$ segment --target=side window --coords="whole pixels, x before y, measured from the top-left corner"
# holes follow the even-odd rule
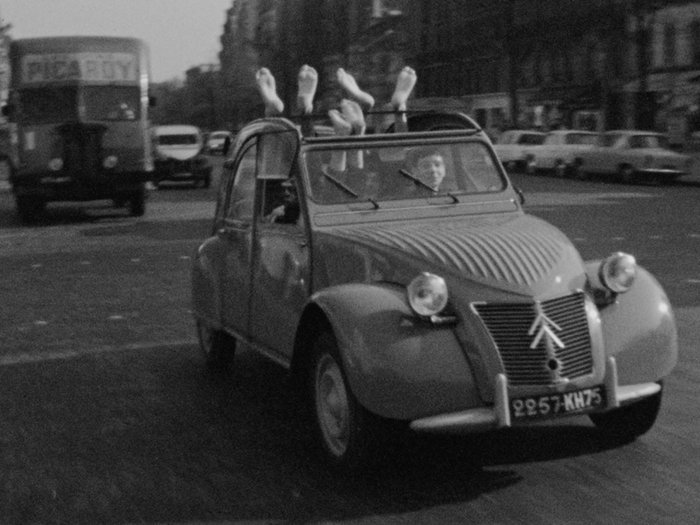
[[[296,224],[299,217],[299,203],[296,182],[297,173],[295,161],[297,156],[298,138],[296,132],[283,132],[261,135],[259,140],[260,148],[260,167],[258,173],[258,189],[260,193],[258,220],[262,222],[270,222],[292,224]]]
[[[257,145],[254,141],[244,152],[237,166],[226,212],[226,218],[247,221],[252,221],[253,217],[255,197],[256,164],[257,150]]]

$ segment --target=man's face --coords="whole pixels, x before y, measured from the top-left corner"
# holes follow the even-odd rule
[[[419,178],[437,192],[441,183],[445,176],[445,164],[442,155],[436,153],[420,158],[418,161],[417,166]]]

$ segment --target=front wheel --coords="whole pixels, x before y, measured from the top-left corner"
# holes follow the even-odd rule
[[[232,363],[235,354],[236,344],[236,340],[224,331],[214,329],[202,321],[196,322],[199,345],[204,357],[207,368],[212,371],[227,371]]]
[[[350,471],[360,468],[372,458],[377,449],[379,419],[361,406],[351,391],[341,363],[336,343],[332,334],[325,332],[317,337],[313,345],[314,356],[310,372],[310,389],[312,409],[319,444],[327,460],[335,467],[341,470]]]
[[[26,224],[33,224],[39,221],[45,209],[46,203],[41,198],[30,196],[18,196],[16,199],[16,204],[17,212],[21,221]]]
[[[628,184],[634,182],[635,182],[635,172],[634,168],[630,165],[624,165],[619,168],[619,177],[621,181]]]
[[[612,438],[624,441],[631,441],[647,432],[655,424],[660,408],[663,389],[655,394],[632,404],[605,413],[591,414],[590,418],[599,429]]]
[[[129,199],[129,212],[131,216],[139,217],[145,215],[145,203],[146,197],[145,184],[141,184],[138,190],[133,193]]]

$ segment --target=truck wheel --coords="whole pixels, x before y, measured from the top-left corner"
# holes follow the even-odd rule
[[[45,208],[45,202],[40,198],[28,196],[18,196],[16,199],[16,204],[17,212],[21,221],[27,224],[35,224],[41,217]]]
[[[215,372],[225,372],[230,370],[230,366],[234,358],[236,347],[236,339],[221,330],[215,330],[202,321],[198,320],[196,324],[199,344],[201,350],[204,356],[206,365],[209,370]]]
[[[655,424],[660,408],[663,389],[659,392],[638,402],[605,413],[593,414],[589,416],[595,425],[611,438],[626,442],[631,441],[647,432]]]
[[[131,216],[139,217],[145,215],[145,204],[146,196],[145,185],[142,184],[139,189],[132,194],[129,200],[129,211]]]
[[[327,331],[320,334],[313,342],[313,357],[309,375],[310,379],[311,408],[318,443],[326,459],[332,467],[348,472],[360,469],[378,457],[377,452],[381,448],[382,434],[380,427],[381,420],[362,407],[350,390],[348,381],[342,366],[335,339],[331,333]]]

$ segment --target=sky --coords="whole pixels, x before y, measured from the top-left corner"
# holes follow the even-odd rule
[[[161,82],[184,77],[188,68],[206,63],[218,63],[218,54],[221,49],[220,41],[227,9],[232,6],[234,0],[0,0],[0,16],[3,24],[11,24],[10,35],[12,39],[50,36],[95,35],[137,37],[145,40],[150,49],[151,63],[151,78],[153,82]]]

